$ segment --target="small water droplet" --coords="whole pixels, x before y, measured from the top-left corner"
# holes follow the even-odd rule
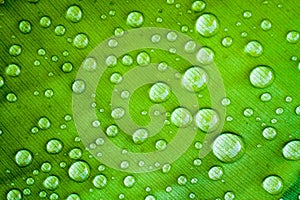
[[[16,153],[15,157],[15,161],[18,166],[23,167],[30,165],[33,159],[32,153],[29,150],[23,149],[21,150],[20,150]]]
[[[264,138],[268,140],[272,140],[276,137],[277,133],[277,130],[273,127],[267,127],[263,129],[262,134]]]
[[[170,88],[167,84],[160,82],[153,84],[151,88],[150,87],[149,96],[150,100],[156,103],[159,103],[167,101],[170,97],[171,93],[171,89]]]
[[[279,176],[275,175],[271,175],[267,177],[263,180],[263,181],[262,185],[265,191],[268,192],[268,193],[273,195],[278,194],[282,191],[283,187],[283,182],[281,178]]]
[[[49,190],[53,190],[57,189],[57,188],[59,184],[59,180],[57,176],[51,175],[53,176],[49,176],[44,180],[43,184],[45,188]]]
[[[290,141],[283,147],[282,152],[284,158],[288,160],[292,160],[297,161],[295,160],[300,160],[300,141],[298,140],[294,140]]]
[[[201,130],[204,132],[207,132],[215,130],[218,126],[220,121],[217,112],[209,108],[203,108],[205,109],[200,109],[197,113],[195,117],[195,120],[196,124],[199,128]]]
[[[57,25],[54,30],[55,35],[59,36],[63,36],[65,34],[66,30],[66,28],[62,25]]]
[[[16,77],[20,75],[21,71],[20,65],[19,67],[17,64],[9,64],[6,68],[5,70],[6,74],[7,75],[12,77]]]
[[[40,18],[40,22],[39,22],[42,27],[45,28],[46,28],[50,27],[51,23],[51,18],[48,16],[44,16]]]
[[[267,19],[263,19],[261,22],[261,25],[260,25],[263,30],[266,31],[270,30],[272,26],[272,25],[271,21]]]
[[[208,13],[204,13],[206,14],[203,14],[197,19],[196,24],[196,29],[199,34],[205,37],[210,37],[216,34],[219,30],[219,22],[216,16],[212,14]]]
[[[210,168],[208,172],[208,175],[211,180],[220,180],[222,178],[223,174],[223,168],[220,166],[214,166]]]
[[[128,176],[127,176],[123,179],[123,183],[125,187],[129,187],[127,188],[133,187],[133,186],[135,183],[135,177],[130,175]]]
[[[80,94],[84,92],[85,90],[85,82],[82,80],[75,80],[72,85],[72,91],[77,94]]]
[[[88,36],[84,33],[80,33],[76,35],[73,40],[73,46],[79,49],[83,49],[86,48],[89,42],[89,40]]]
[[[253,57],[258,57],[262,55],[263,53],[263,47],[261,43],[257,41],[251,41],[245,46],[244,51],[245,53]]]
[[[254,87],[261,88],[265,88],[269,86],[273,83],[274,79],[274,73],[271,67],[267,66],[264,66],[260,65],[262,66],[257,66],[251,70],[250,75],[250,82]]]
[[[31,32],[32,28],[32,27],[31,23],[27,20],[23,20],[19,22],[19,29],[22,33],[27,34]]]
[[[289,43],[294,44],[298,42],[300,37],[300,36],[299,32],[295,31],[289,31],[286,36],[286,39]]]
[[[190,112],[190,111],[185,108],[179,107],[174,110],[171,115],[171,121],[175,126],[180,127],[184,127],[188,126],[191,122],[192,120],[192,116]]]
[[[65,14],[66,19],[74,23],[79,22],[82,18],[82,11],[80,7],[76,5],[73,5],[69,7],[68,8],[66,12],[66,16]]]
[[[137,144],[141,144],[147,140],[148,138],[149,133],[148,132],[147,130],[143,128],[140,128],[138,129],[133,133],[132,138],[134,143]]]
[[[83,182],[87,180],[89,178],[90,174],[90,168],[88,164],[86,162],[82,161],[78,161],[74,163],[73,163],[70,167],[68,171],[69,177],[73,180],[77,182]]]
[[[131,12],[128,14],[126,22],[127,24],[128,25],[134,28],[137,28],[142,26],[144,22],[144,17],[142,13],[137,11],[132,11],[134,12]]]
[[[191,9],[196,12],[200,12],[204,10],[206,6],[206,3],[204,1],[200,0],[198,1],[194,1],[192,4]]]

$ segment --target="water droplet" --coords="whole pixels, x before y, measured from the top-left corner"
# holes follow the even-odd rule
[[[260,25],[263,30],[266,31],[270,30],[272,26],[272,25],[271,21],[267,19],[263,19],[261,22],[261,25]]]
[[[298,106],[295,108],[295,112],[297,116],[298,114],[300,117],[300,106]]]
[[[263,93],[260,97],[261,101],[265,102],[270,101],[272,97],[270,93]]]
[[[200,109],[197,113],[195,117],[195,120],[196,124],[199,128],[201,130],[204,132],[207,132],[215,130],[218,126],[220,121],[217,112],[209,108],[203,108],[205,109]]]
[[[82,11],[80,7],[76,5],[73,5],[71,6],[67,9],[65,17],[66,17],[66,19],[74,23],[79,22],[82,18]]]
[[[207,75],[205,71],[201,68],[197,67],[192,67],[185,71],[185,72],[182,78],[182,85],[188,90],[192,92],[198,92],[205,88],[207,84]]]
[[[123,79],[122,75],[120,73],[117,72],[113,73],[110,77],[110,82],[114,84],[118,84],[121,83],[121,82]]]
[[[258,57],[262,55],[263,53],[263,47],[261,43],[257,41],[251,41],[245,46],[244,51],[245,53],[253,57]]]
[[[143,128],[140,128],[138,129],[133,133],[132,138],[134,143],[137,144],[141,144],[148,138],[148,134],[149,135],[147,130]]]
[[[224,200],[234,200],[235,198],[235,194],[231,191],[229,191],[225,193],[224,196]]]
[[[16,154],[15,157],[15,161],[18,166],[23,167],[30,165],[33,159],[32,153],[28,150],[22,149],[23,150],[19,150]]]
[[[130,188],[131,186],[132,188],[135,183],[135,177],[130,175],[128,176],[126,176],[123,181],[124,186]]]
[[[150,89],[149,93],[149,97],[151,100],[152,101],[156,103],[159,103],[167,101],[170,97],[171,90],[169,86],[167,84],[160,82],[153,84],[152,87]]]
[[[219,30],[219,22],[216,16],[212,14],[208,13],[204,13],[206,14],[203,14],[197,19],[196,24],[196,28],[197,32],[201,34],[202,36],[206,37],[210,37],[216,34]]]
[[[44,93],[45,97],[50,98],[54,95],[54,91],[51,89],[46,89]]]
[[[243,17],[247,19],[251,18],[252,14],[252,12],[248,10],[243,12]]]
[[[208,172],[208,175],[211,180],[217,180],[221,179],[223,174],[223,170],[221,166],[214,166],[210,168]]]
[[[78,161],[74,163],[73,163],[70,167],[68,171],[69,177],[73,180],[77,182],[83,182],[87,180],[89,178],[90,174],[90,168],[88,164],[86,162],[82,161]]]
[[[111,126],[107,127],[106,131],[106,135],[110,137],[113,137],[117,136],[117,135],[119,131],[118,127],[115,125],[109,125]]]
[[[85,59],[83,63],[83,68],[86,70],[91,72],[96,70],[97,66],[97,64],[96,59],[92,57],[89,57]]]
[[[26,20],[21,20],[23,21],[20,21],[19,25],[19,29],[22,33],[27,34],[31,32],[32,28],[32,26],[30,22]]]
[[[195,41],[191,40],[192,41],[189,41],[185,44],[184,49],[187,53],[191,53],[195,52],[196,48],[197,45]]]
[[[167,146],[167,142],[163,139],[159,139],[161,140],[157,140],[155,144],[155,147],[156,149],[162,151],[160,150],[164,150]]]
[[[263,181],[262,185],[265,191],[268,192],[268,193],[273,195],[278,194],[282,191],[283,187],[283,182],[281,178],[279,176],[275,175],[271,175],[267,177],[263,180]]]
[[[68,73],[72,71],[73,67],[72,63],[68,62],[67,62],[63,64],[61,68],[63,72]]]
[[[212,49],[208,47],[201,47],[196,56],[197,59],[201,64],[206,65],[207,65],[213,62],[214,57],[214,53]]]
[[[111,113],[111,117],[115,119],[121,119],[125,114],[125,110],[123,108],[117,107],[119,108],[114,108]]]
[[[77,194],[74,193],[69,195],[68,196],[66,199],[67,200],[80,200],[80,196]]]
[[[214,142],[212,147],[214,155],[221,161],[224,162],[228,163],[233,162],[240,158],[243,154],[244,150],[244,145],[242,140],[241,137],[231,133],[224,133],[220,135],[219,135]]]
[[[204,10],[206,6],[206,3],[204,1],[200,0],[198,1],[194,1],[192,4],[191,9],[196,12],[200,12]]]
[[[185,185],[187,182],[187,177],[184,175],[180,175],[177,179],[177,183],[180,185]]]
[[[151,41],[154,43],[158,43],[161,39],[161,36],[159,34],[155,34],[151,37]]]
[[[12,56],[17,56],[21,54],[22,50],[21,46],[17,44],[12,45],[9,49],[9,54]]]
[[[109,67],[113,67],[117,64],[117,60],[116,56],[112,55],[111,55],[107,57],[106,60],[106,65]]]
[[[168,173],[171,169],[171,165],[167,163],[168,164],[164,164],[162,167],[162,172],[164,173]]]
[[[10,64],[6,67],[5,71],[8,76],[15,77],[19,76],[21,72],[21,68],[16,64]]]
[[[7,200],[21,200],[22,198],[22,192],[18,189],[13,189],[9,190],[9,191],[6,196],[7,196]]]
[[[93,185],[97,188],[101,189],[105,187],[107,184],[107,180],[106,176],[105,176],[101,174],[101,175],[94,176],[96,177],[93,179]]]
[[[82,80],[75,80],[72,85],[72,91],[77,94],[80,94],[84,92],[85,90],[85,82]]]
[[[195,158],[193,162],[194,166],[200,166],[202,164],[202,160],[198,158],[196,160]]]
[[[143,51],[144,52],[140,52],[137,56],[137,59],[136,60],[139,66],[140,65],[145,65],[149,64],[151,59],[149,54],[147,52]]]
[[[124,55],[122,58],[122,64],[126,66],[131,66],[133,63],[133,58],[129,55]]]
[[[5,82],[3,77],[0,75],[0,88],[3,87]]]
[[[41,166],[41,171],[45,173],[50,172],[52,168],[52,167],[51,163],[47,162],[44,162]]]
[[[73,46],[79,49],[83,49],[86,48],[89,42],[88,36],[84,33],[80,33],[76,35],[73,40]]]
[[[185,108],[179,107],[174,110],[171,115],[171,121],[175,126],[180,127],[184,127],[188,126],[191,122],[192,120],[192,116],[190,112],[190,111]]]
[[[7,101],[11,103],[15,103],[17,101],[17,97],[16,94],[12,93],[8,93],[6,96]]]
[[[151,196],[150,194],[146,196],[144,200],[156,200],[156,199],[152,194]]]
[[[127,26],[128,25],[134,28],[137,28],[142,26],[144,22],[144,17],[142,13],[137,11],[133,11],[132,13],[131,11],[127,17],[127,21],[126,19]]]
[[[290,160],[300,160],[300,141],[298,140],[294,140],[290,141],[283,147],[282,152],[283,155],[285,159]]]
[[[167,35],[167,40],[171,42],[177,41],[176,40],[178,36],[176,33],[177,32],[170,31],[172,32],[168,32]]]
[[[79,148],[73,148],[69,153],[69,157],[72,159],[76,160],[81,158],[82,154],[82,150]]]
[[[51,124],[50,120],[46,117],[41,117],[38,122],[38,124],[37,124],[39,128],[45,130],[50,128]]]
[[[66,30],[66,28],[62,25],[57,25],[54,30],[55,35],[59,36],[63,36],[65,34]]]
[[[57,176],[51,175],[53,176],[49,176],[44,180],[43,184],[45,188],[50,190],[54,190],[58,187],[59,183],[59,180]]]
[[[245,108],[243,113],[245,117],[251,117],[254,113],[253,109],[251,108]]]
[[[222,42],[221,42],[224,47],[230,47],[232,45],[233,41],[232,37],[228,36],[226,38],[225,36],[222,40]]]
[[[267,66],[257,66],[251,70],[250,75],[250,82],[254,87],[261,88],[265,88],[269,86],[273,83],[274,79],[274,73],[271,67]]]
[[[46,145],[46,151],[51,154],[57,154],[61,152],[63,148],[63,144],[60,140],[56,139],[52,139],[48,141]]]
[[[286,36],[286,40],[290,43],[294,44],[298,42],[300,37],[300,36],[299,32],[295,31],[289,31]]]
[[[28,177],[26,180],[26,184],[29,185],[33,185],[35,181],[32,177]]]
[[[277,133],[276,129],[273,127],[266,127],[262,132],[263,137],[268,140],[272,140],[276,137]]]
[[[42,17],[41,18],[39,24],[40,22],[40,24],[43,28],[47,28],[50,27],[51,23],[51,18],[48,16],[44,16]]]

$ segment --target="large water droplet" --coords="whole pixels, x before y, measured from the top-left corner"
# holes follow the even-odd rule
[[[21,200],[22,198],[22,192],[18,189],[12,189],[7,193],[6,197],[7,195],[7,200]]]
[[[267,177],[263,180],[263,181],[262,185],[265,191],[271,194],[276,195],[274,194],[278,194],[282,191],[283,187],[283,182],[281,178],[279,176],[275,175],[271,175]]]
[[[212,49],[208,47],[201,47],[196,56],[197,59],[201,64],[206,65],[207,65],[213,62],[214,57],[214,53]]]
[[[276,129],[273,127],[267,127],[263,129],[262,134],[265,139],[270,140],[274,139],[276,137],[277,133]]]
[[[134,28],[136,28],[142,26],[144,22],[144,17],[142,13],[137,11],[133,11],[132,13],[131,11],[127,17],[126,23],[130,26]]]
[[[80,94],[84,92],[85,88],[85,82],[82,80],[75,80],[72,85],[72,91],[77,94]]]
[[[199,0],[195,1],[192,3],[191,9],[196,12],[200,12],[204,10],[206,6],[206,3],[203,1],[201,0],[197,1]]]
[[[258,57],[262,55],[263,53],[263,47],[261,43],[257,41],[251,41],[245,46],[244,51],[245,53],[253,57]]]
[[[21,68],[16,64],[10,64],[6,67],[5,71],[8,76],[15,77],[19,76],[21,72]]]
[[[196,67],[192,67],[185,71],[185,72],[182,78],[182,85],[188,90],[192,92],[198,92],[205,88],[207,84],[207,80],[208,78],[206,73],[202,68]]]
[[[22,50],[21,46],[17,44],[12,45],[9,49],[9,54],[12,56],[17,56],[21,54]]]
[[[209,108],[203,108],[205,109],[200,109],[197,113],[195,117],[195,121],[197,126],[204,132],[212,131],[215,130],[218,126],[220,121],[217,112]]]
[[[41,117],[39,120],[37,126],[38,124],[38,127],[44,130],[49,129],[51,125],[51,124],[50,120],[46,117]]]
[[[147,139],[149,134],[147,130],[142,128],[141,128],[139,129],[138,129],[133,133],[132,138],[134,143],[137,144],[141,144]]]
[[[184,127],[188,126],[191,122],[192,120],[192,116],[190,112],[190,111],[185,108],[179,107],[181,108],[177,108],[172,112],[171,117],[171,121],[175,126],[180,127]]]
[[[44,180],[43,184],[45,188],[50,190],[54,190],[58,187],[59,183],[59,180],[57,176],[51,175],[53,176],[49,176]]]
[[[291,141],[290,141],[283,147],[282,152],[283,155],[285,159],[292,160],[300,160],[300,140],[293,140]]]
[[[86,48],[89,42],[88,36],[84,33],[81,33],[77,34],[73,40],[73,46],[79,49],[83,49]]]
[[[87,180],[89,178],[90,174],[90,168],[88,164],[86,162],[82,161],[78,161],[74,163],[73,163],[70,167],[68,171],[69,177],[73,180],[77,182],[83,182]]]
[[[158,103],[164,102],[168,100],[170,97],[171,90],[169,86],[167,84],[160,82],[156,83],[151,87],[151,88],[149,92],[149,97],[153,102]]]
[[[40,24],[43,28],[47,28],[50,27],[51,23],[51,18],[48,16],[44,16],[42,17],[41,18],[39,24],[40,22]]]
[[[93,185],[97,188],[101,189],[105,187],[107,184],[107,180],[106,176],[105,176],[101,174],[101,175],[94,176],[96,177],[93,179]]]
[[[46,145],[46,151],[51,154],[57,154],[61,152],[63,148],[63,144],[60,140],[56,139],[52,139],[48,141]]]
[[[137,55],[137,56],[136,60],[139,65],[145,65],[149,64],[151,60],[150,56],[147,52],[143,51],[141,52]]]
[[[19,25],[19,29],[22,33],[26,34],[31,32],[32,28],[32,26],[30,22],[26,20],[21,20],[23,21],[20,21]]]
[[[66,17],[66,19],[70,21],[76,23],[74,22],[79,22],[82,18],[82,11],[80,7],[76,5],[73,5],[71,6],[67,9],[65,17]]]
[[[295,31],[289,31],[286,36],[286,40],[290,43],[294,44],[298,42],[300,37],[300,36],[299,32]]]
[[[265,88],[269,86],[273,83],[274,79],[274,74],[273,69],[267,66],[256,66],[250,73],[250,82],[254,87],[261,88]]]
[[[197,19],[196,24],[196,28],[197,32],[201,34],[202,36],[206,37],[210,37],[216,34],[219,30],[219,22],[216,16],[212,14],[208,13],[204,13],[206,14],[203,14]]]
[[[214,155],[221,161],[226,162],[226,163],[233,162],[240,158],[243,154],[244,149],[244,145],[242,140],[241,137],[231,133],[224,133],[220,135],[219,135],[214,142],[212,147]]]
[[[65,34],[66,30],[66,28],[62,25],[57,25],[54,30],[55,35],[59,36],[63,36]]]
[[[124,186],[130,188],[131,186],[132,188],[135,183],[135,177],[130,175],[128,176],[126,176],[123,181]]]
[[[18,166],[23,167],[30,165],[32,161],[33,157],[30,151],[28,150],[22,149],[24,150],[20,150],[16,153],[15,157],[15,161]]]
[[[272,25],[271,21],[267,19],[263,19],[261,22],[261,28],[265,31],[267,31],[271,29]]]

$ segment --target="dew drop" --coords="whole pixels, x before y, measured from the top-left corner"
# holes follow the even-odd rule
[[[295,31],[289,31],[286,36],[286,39],[289,43],[294,44],[298,42],[300,37],[300,36],[299,32]]]
[[[65,14],[66,19],[74,23],[79,22],[82,18],[82,11],[80,7],[76,5],[73,5],[69,7],[68,8],[66,12],[66,16]]]
[[[65,34],[66,30],[66,28],[62,25],[57,25],[54,30],[55,35],[59,36],[63,36]]]
[[[49,176],[44,180],[43,184],[45,188],[49,190],[53,190],[57,189],[57,188],[59,184],[59,180],[57,176],[51,175],[53,176]]]
[[[219,135],[214,142],[212,147],[214,155],[221,161],[227,163],[233,162],[240,158],[243,154],[244,150],[244,145],[242,140],[241,137],[231,133],[224,133],[220,135]]]
[[[127,24],[128,25],[134,28],[137,28],[142,26],[144,22],[144,17],[142,13],[137,11],[132,11],[134,12],[131,12],[128,14],[126,22]]]
[[[69,167],[68,174],[71,179],[77,182],[83,182],[87,180],[89,178],[90,174],[90,168],[88,164],[86,162],[82,161],[78,161],[74,163]]]
[[[123,179],[123,183],[125,187],[129,187],[127,188],[133,187],[133,186],[135,183],[135,177],[130,175],[128,176],[127,176]]]
[[[171,89],[170,88],[167,84],[161,82],[157,82],[159,83],[156,83],[150,88],[149,95],[150,100],[156,103],[159,103],[167,101],[170,97],[171,93]]]
[[[30,165],[33,159],[32,153],[29,150],[23,149],[21,150],[20,150],[16,153],[15,157],[15,161],[18,166],[23,167]]]
[[[263,129],[262,134],[264,138],[268,140],[272,140],[276,137],[277,133],[277,130],[273,127],[267,127]]]
[[[80,94],[84,92],[85,90],[85,82],[82,80],[75,80],[72,85],[72,91],[77,94]]]
[[[272,26],[272,25],[271,21],[267,19],[263,19],[261,22],[261,25],[260,25],[263,30],[266,31],[270,30]]]
[[[179,107],[174,110],[171,115],[171,122],[176,126],[180,128],[180,127],[184,127],[188,126],[191,122],[192,120],[192,116],[190,112],[190,111],[185,108]]]
[[[73,46],[79,49],[83,49],[86,48],[89,42],[88,36],[84,33],[80,33],[76,35],[73,40]]]
[[[16,44],[12,45],[9,49],[9,54],[12,56],[16,56],[20,55],[22,51],[22,47],[20,45]]]
[[[283,182],[281,178],[279,176],[275,175],[271,175],[267,177],[263,180],[263,181],[262,185],[264,190],[270,194],[275,195],[275,194],[279,194],[282,191],[283,187]]]
[[[199,128],[201,130],[204,132],[207,132],[215,130],[218,126],[220,121],[217,112],[209,108],[203,108],[205,109],[200,109],[197,113],[195,117],[195,120],[196,124]]]
[[[19,25],[19,29],[22,33],[27,34],[31,32],[32,28],[32,27],[31,23],[27,20],[23,20],[21,21],[20,21]]]
[[[251,70],[250,75],[250,82],[254,87],[261,88],[265,88],[269,86],[273,83],[274,79],[274,73],[271,67],[267,66],[257,66]]]
[[[40,24],[43,28],[47,28],[50,27],[51,23],[51,18],[48,16],[44,16],[42,17],[41,18],[39,24],[40,22]]]
[[[97,63],[95,58],[91,57],[89,57],[85,59],[83,63],[83,68],[87,71],[91,71],[89,72],[95,71],[97,67]]]
[[[211,180],[219,180],[221,179],[223,174],[223,170],[221,166],[214,166],[210,168],[208,172],[208,175]]]
[[[143,51],[144,52],[140,52],[137,56],[137,59],[136,60],[139,66],[140,65],[145,65],[149,64],[151,59],[149,54],[147,52]]]
[[[101,175],[94,176],[96,177],[93,179],[93,184],[96,188],[100,189],[104,188],[107,184],[107,180],[106,176],[105,176],[101,174]]]
[[[18,189],[13,189],[9,190],[9,191],[6,196],[7,196],[7,200],[21,200],[22,198],[22,192]]]
[[[203,14],[197,19],[196,24],[196,29],[199,34],[205,37],[210,37],[216,34],[219,30],[219,22],[216,16],[212,14],[208,13],[204,13],[206,14]]]
[[[212,49],[208,47],[201,47],[196,56],[197,59],[201,64],[206,65],[211,64],[213,61],[214,57],[214,53]]]
[[[198,92],[205,88],[207,84],[207,75],[205,71],[201,68],[197,67],[192,67],[185,71],[185,72],[182,78],[182,84],[188,91],[193,92]]]
[[[191,9],[196,12],[200,12],[204,10],[206,6],[206,3],[204,1],[200,0],[198,1],[194,1],[192,4]]]
[[[6,74],[7,75],[12,77],[16,77],[20,75],[21,71],[21,68],[16,64],[9,64],[6,68],[5,70]]]
[[[142,128],[137,129],[133,134],[132,137],[134,143],[137,144],[141,144],[147,140],[149,134],[147,130]]]
[[[251,41],[245,46],[244,51],[245,53],[253,57],[258,57],[262,55],[263,53],[263,47],[261,43],[257,41]]]
[[[300,141],[298,140],[293,140],[291,141],[290,141],[283,147],[282,152],[284,158],[288,160],[294,160],[292,161],[300,160]]]

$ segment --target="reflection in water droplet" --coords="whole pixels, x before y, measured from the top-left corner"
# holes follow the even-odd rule
[[[263,47],[261,43],[257,41],[251,41],[245,46],[244,51],[245,53],[253,57],[258,57],[262,55],[263,53]]]
[[[293,161],[300,160],[300,140],[291,140],[293,141],[289,141],[284,147],[283,146],[282,153],[285,159],[290,160],[295,160]]]
[[[242,140],[240,136],[230,133],[224,133],[220,135],[219,135],[214,142],[212,147],[214,155],[221,161],[224,162],[228,163],[233,162],[240,158],[243,155],[244,151],[244,145]]]
[[[73,180],[77,182],[83,182],[87,180],[89,178],[90,174],[90,168],[88,164],[86,162],[82,161],[78,161],[74,163],[73,163],[70,167],[68,171],[69,177]]]
[[[190,111],[185,108],[179,107],[181,108],[177,108],[172,112],[171,117],[171,121],[175,126],[180,127],[184,127],[188,126],[191,122],[192,120],[192,116],[190,112]]]
[[[265,191],[269,193],[270,194],[274,194],[272,195],[278,194],[282,191],[283,187],[283,182],[281,178],[279,176],[275,175],[271,175],[267,177],[263,180],[263,181],[262,185]]]
[[[271,67],[267,66],[256,66],[250,73],[250,82],[254,87],[261,88],[265,88],[269,86],[273,83],[274,79],[274,73]]]
[[[208,13],[204,13],[206,14],[203,14],[197,19],[196,24],[196,28],[197,32],[201,34],[202,36],[206,37],[210,37],[216,34],[219,30],[219,22],[216,16],[212,14]]]
[[[205,109],[200,109],[197,113],[195,117],[195,120],[196,124],[199,128],[201,130],[204,132],[208,132],[213,131],[218,127],[220,121],[217,112],[209,108],[203,108]]]
[[[63,36],[65,34],[66,30],[66,28],[62,25],[57,25],[54,30],[54,33],[58,36]]]
[[[137,11],[134,11],[130,13],[129,14],[127,17],[126,23],[130,26],[134,28],[136,28],[142,26],[144,22],[144,17],[142,13]]]

